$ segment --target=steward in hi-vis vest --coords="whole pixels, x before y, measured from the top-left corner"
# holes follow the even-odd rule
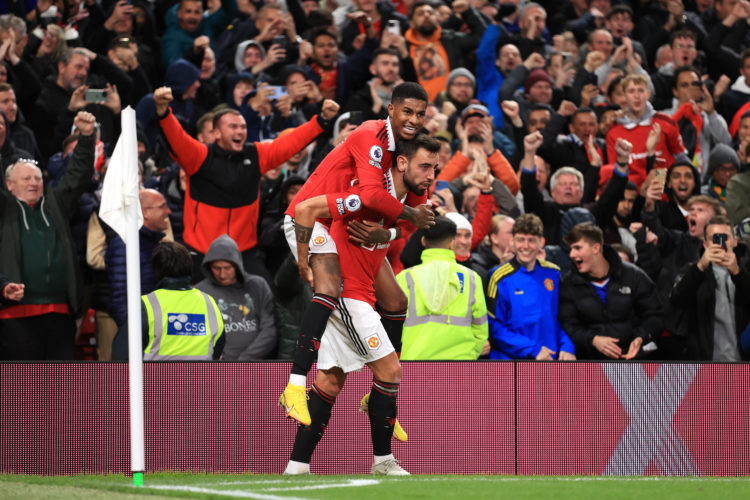
[[[422,264],[407,269],[398,274],[396,279],[408,298],[407,316],[403,327],[401,360],[476,360],[488,347],[488,332],[487,313],[481,278],[472,270],[457,263],[452,247],[456,234],[456,223],[445,217],[436,217],[434,226],[427,229],[422,239],[426,249],[421,253]]]
[[[148,323],[148,343],[144,349],[144,360],[212,360],[216,342],[223,332],[224,326],[221,314],[212,296],[193,288],[185,290],[159,289],[142,297]]]
[[[207,294],[190,286],[193,267],[192,259],[187,249],[179,243],[162,241],[153,251],[151,264],[158,283],[155,291],[141,297],[141,326],[144,360],[150,361],[169,360],[197,361],[219,359],[224,347],[224,321],[215,300]],[[128,360],[128,321],[119,328],[112,345],[112,360]]]

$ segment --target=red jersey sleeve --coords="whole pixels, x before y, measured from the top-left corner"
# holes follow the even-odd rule
[[[375,148],[381,148],[379,156],[382,160],[386,155],[378,139],[368,131],[363,130],[361,134],[353,133],[347,138],[347,142],[352,141],[349,145],[351,153],[354,159],[359,186],[360,195],[363,205],[374,210],[389,218],[395,219],[403,212],[403,205],[384,189],[384,168],[390,168],[390,164],[384,164],[376,161],[377,156],[374,152]]]
[[[316,115],[306,123],[295,128],[293,132],[284,135],[270,142],[256,142],[254,143],[258,153],[261,175],[279,166],[300,151],[316,138],[323,130],[319,124]]]
[[[195,174],[199,169],[206,157],[208,152],[207,146],[188,135],[184,130],[170,109],[167,115],[159,121],[159,125],[164,133],[170,149],[170,155],[185,171],[188,176]]]
[[[481,243],[485,236],[490,233],[491,225],[492,213],[494,206],[494,198],[492,194],[481,194],[478,200],[476,213],[472,223],[472,238],[471,251],[475,250],[477,246]]]
[[[344,218],[351,215],[360,209],[362,205],[360,197],[358,195],[358,190],[334,193],[327,193],[326,198],[330,214],[332,220],[336,220]]]

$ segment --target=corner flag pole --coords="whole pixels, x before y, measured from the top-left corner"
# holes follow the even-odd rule
[[[116,231],[125,243],[126,249],[128,329],[130,437],[131,441],[131,468],[134,486],[142,486],[145,467],[144,436],[143,357],[143,350],[141,332],[141,305],[139,229],[143,221],[139,198],[140,185],[138,172],[135,112],[130,106],[121,111],[121,133],[110,161],[103,185],[100,212],[100,218]]]
[[[143,350],[141,332],[141,300],[139,230],[137,222],[140,211],[140,205],[131,204],[127,206],[126,215],[128,240],[126,246],[127,289],[128,325],[129,367],[130,432],[131,438],[131,470],[133,474],[133,485],[142,486],[145,467],[143,369]],[[135,125],[133,121],[133,134],[135,134]]]

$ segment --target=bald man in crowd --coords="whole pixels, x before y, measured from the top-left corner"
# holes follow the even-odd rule
[[[140,203],[143,216],[143,226],[139,229],[140,251],[140,264],[141,294],[145,295],[156,289],[156,281],[151,263],[153,250],[164,239],[169,228],[169,216],[171,212],[163,195],[154,189],[142,189],[139,194]],[[123,325],[127,317],[127,296],[126,247],[120,236],[116,235],[109,242],[105,257],[106,267],[112,291],[109,309],[111,315],[119,327]]]

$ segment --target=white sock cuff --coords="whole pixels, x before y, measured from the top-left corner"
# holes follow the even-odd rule
[[[290,374],[289,381],[290,384],[299,386],[306,387],[307,377],[304,375],[294,374]]]
[[[378,464],[382,462],[384,462],[388,460],[394,460],[395,458],[393,454],[388,454],[390,455],[380,456],[374,455],[374,464]]]

